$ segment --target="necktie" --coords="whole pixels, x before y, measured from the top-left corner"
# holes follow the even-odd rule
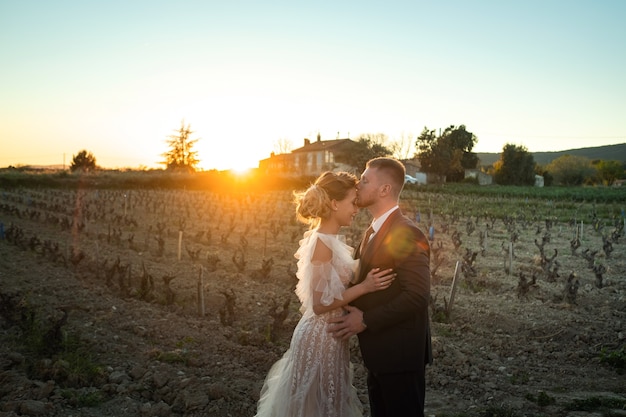
[[[369,242],[370,239],[374,231],[373,227],[370,225],[366,232],[364,237],[360,244],[358,253],[358,257],[355,259],[360,259],[364,250]],[[360,281],[361,261],[359,261],[357,268],[351,282],[353,285],[358,283]]]
[[[359,250],[359,257],[361,256],[371,237],[374,232],[374,228],[370,225],[368,229],[366,231],[365,236],[361,243]]]

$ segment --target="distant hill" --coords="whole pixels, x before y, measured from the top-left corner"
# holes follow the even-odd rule
[[[616,160],[626,164],[626,143],[621,144],[584,148],[552,152],[532,152],[535,162],[540,165],[546,165],[555,159],[565,155],[571,155],[587,157],[591,160]],[[481,166],[487,166],[491,165],[500,159],[501,153],[477,153]]]

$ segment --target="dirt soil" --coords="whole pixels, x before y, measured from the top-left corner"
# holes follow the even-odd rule
[[[39,191],[4,192],[0,201],[0,296],[0,416],[94,416],[253,416],[265,373],[288,347],[290,335],[299,317],[297,299],[293,293],[295,264],[293,256],[303,229],[292,221],[289,197],[270,196],[256,201],[220,201],[213,207],[204,194],[187,197],[203,208],[178,217],[161,209],[161,203],[173,197],[168,193],[140,196],[131,204],[117,194],[107,195]],[[473,220],[477,231],[468,231],[465,218],[454,223],[438,221],[433,248],[442,247],[440,264],[432,281],[434,363],[427,370],[426,414],[433,416],[549,416],[626,415],[626,377],[606,360],[608,352],[624,350],[626,321],[626,237],[616,241],[610,254],[603,253],[601,233],[588,230],[575,254],[570,249],[572,226],[563,222],[553,224],[544,250],[549,259],[558,247],[559,270],[551,276],[543,269],[538,245],[548,228],[540,222],[517,225],[519,236],[514,245],[513,275],[505,271],[509,232],[502,221]],[[37,351],[26,337],[28,325],[39,321],[45,330],[60,330],[60,340],[79,339],[83,367],[74,364],[63,348]],[[355,382],[368,417],[365,376],[356,338],[352,342]],[[466,274],[461,274],[449,318],[443,311],[450,298],[456,261],[462,261],[468,250],[477,252],[474,262],[466,263]],[[592,264],[605,266],[601,289],[583,251],[598,251]],[[520,270],[530,279],[534,271],[538,280],[525,291],[520,286]],[[358,238],[362,220],[346,233],[349,244]],[[178,260],[178,229],[184,229],[186,238]],[[202,288],[205,316],[198,313],[198,287]],[[452,239],[453,230],[460,230],[463,243],[456,249]],[[566,291],[567,279],[573,271],[577,285]],[[478,232],[489,231],[480,251]],[[152,276],[153,286],[142,286],[142,277]],[[582,404],[603,404],[585,411]],[[157,236],[166,242],[161,253]]]

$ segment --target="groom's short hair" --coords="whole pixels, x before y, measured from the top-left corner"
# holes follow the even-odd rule
[[[394,158],[386,157],[378,157],[372,159],[367,162],[366,167],[376,169],[389,176],[393,187],[399,195],[404,185],[406,170],[402,162]]]

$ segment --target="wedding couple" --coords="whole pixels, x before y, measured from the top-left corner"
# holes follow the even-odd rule
[[[345,417],[362,416],[362,407],[353,384],[348,339],[357,334],[364,363],[368,371],[367,386],[372,417],[424,416],[425,365],[431,361],[430,331],[428,313],[430,280],[428,240],[412,221],[403,216],[398,206],[399,197],[404,185],[405,169],[402,163],[392,158],[376,158],[369,161],[359,181],[353,174],[325,172],[303,193],[296,195],[296,213],[299,220],[312,226],[305,234],[295,255],[298,260],[296,293],[302,304],[302,316],[294,331],[289,348],[282,358],[273,365],[266,378],[258,402],[257,417]],[[338,233],[341,227],[350,225],[359,208],[368,208],[374,219],[359,247],[354,249],[346,245]]]

